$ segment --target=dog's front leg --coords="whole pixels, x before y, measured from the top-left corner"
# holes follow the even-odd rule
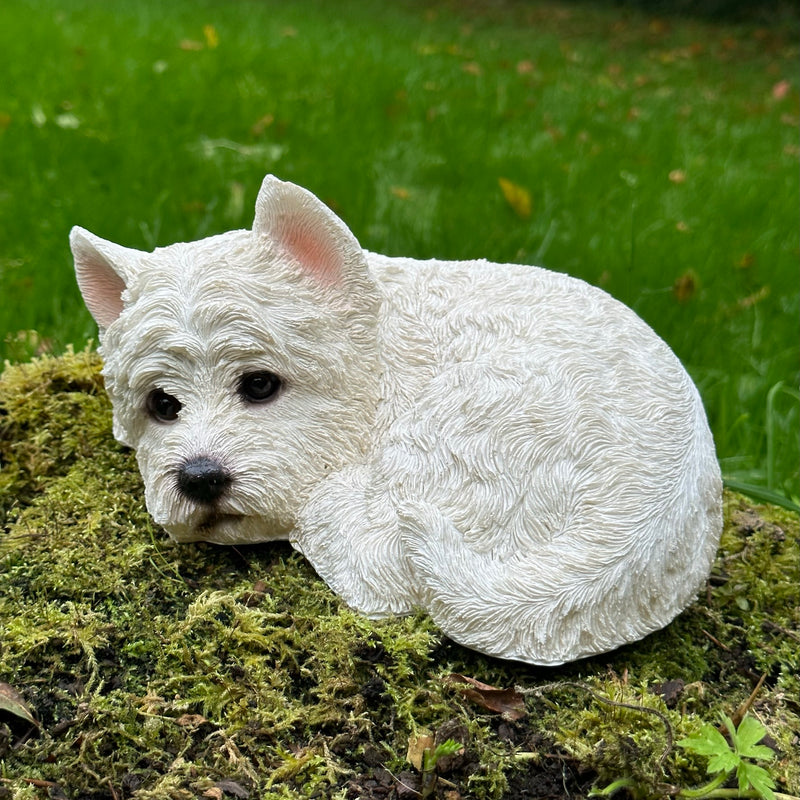
[[[384,489],[375,485],[370,468],[366,465],[358,465],[332,475],[320,484],[303,507],[292,542],[293,546],[307,557],[319,575],[349,606],[371,618],[380,618],[396,614],[407,614],[419,605],[417,590],[407,557],[402,551],[396,512]]]

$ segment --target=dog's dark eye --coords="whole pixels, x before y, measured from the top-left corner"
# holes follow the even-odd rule
[[[238,390],[241,397],[246,401],[250,403],[263,403],[268,401],[275,397],[282,385],[281,379],[273,373],[268,371],[260,371],[243,375],[239,381]]]
[[[165,422],[170,422],[176,420],[182,407],[181,403],[174,397],[159,389],[155,389],[148,394],[147,401],[147,410],[151,417],[158,421]]]

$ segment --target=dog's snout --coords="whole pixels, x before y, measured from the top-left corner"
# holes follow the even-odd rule
[[[220,498],[232,481],[231,475],[218,461],[206,456],[202,456],[187,461],[180,467],[177,477],[178,490],[187,498],[203,504],[210,504]]]

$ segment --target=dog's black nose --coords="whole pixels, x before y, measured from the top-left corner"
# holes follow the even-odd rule
[[[232,479],[228,471],[217,461],[207,456],[202,456],[187,461],[180,467],[177,477],[177,485],[180,492],[187,498],[203,504],[210,504],[217,500],[231,483]]]

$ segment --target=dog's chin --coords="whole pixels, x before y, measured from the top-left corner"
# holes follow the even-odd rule
[[[172,539],[182,543],[201,541],[223,545],[238,544],[247,544],[277,540],[286,537],[273,529],[260,518],[252,516],[219,512],[211,510],[188,523],[164,526]]]

